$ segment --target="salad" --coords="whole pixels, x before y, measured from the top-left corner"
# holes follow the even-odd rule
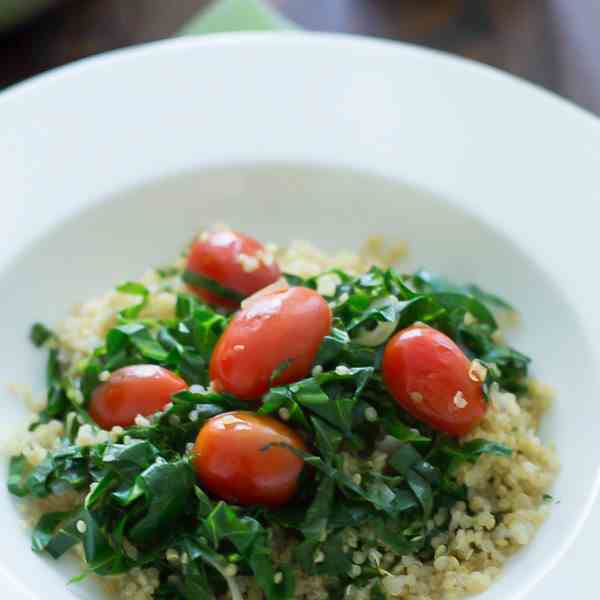
[[[549,389],[529,377],[530,358],[506,344],[497,321],[515,312],[508,302],[473,285],[456,284],[424,269],[404,275],[389,265],[391,257],[376,239],[362,255],[327,256],[303,242],[280,250],[227,228],[202,232],[172,266],[156,269],[81,307],[54,330],[38,323],[31,328],[31,341],[47,350],[47,393],[36,401],[28,432],[17,437],[10,460],[8,488],[33,526],[32,548],[56,559],[74,552],[84,563],[75,581],[100,576],[113,598],[136,600],[293,600],[457,599],[487,588],[511,554],[529,542],[550,507],[548,491],[558,466],[554,451],[542,444],[535,431],[549,400]]]

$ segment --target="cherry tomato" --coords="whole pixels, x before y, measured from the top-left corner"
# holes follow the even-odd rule
[[[187,262],[187,270],[213,280],[222,287],[237,293],[245,297],[274,282],[281,276],[280,269],[271,256],[259,242],[249,236],[233,231],[216,231],[205,234],[192,245]],[[233,299],[223,297],[204,288],[191,286],[193,292],[208,303],[234,309],[240,303]]]
[[[470,362],[463,352],[449,337],[437,330],[427,326],[415,325],[402,330],[392,337],[386,346],[383,358],[383,374],[385,383],[398,403],[409,413],[433,428],[454,436],[460,436],[469,432],[483,417],[486,409],[481,382],[473,380],[469,374]]]
[[[193,451],[193,463],[198,477],[204,486],[215,495],[229,502],[244,505],[260,504],[272,507],[287,503],[297,490],[298,479],[303,467],[303,460],[286,447],[264,448],[271,444],[283,443],[300,450],[306,450],[302,440],[292,429],[273,418],[242,411],[236,411],[215,416],[206,422],[198,434]]]
[[[164,408],[171,400],[171,395],[188,388],[185,381],[172,372],[159,366],[148,364],[142,364],[124,367],[113,372],[108,380],[97,387],[93,392],[89,409],[90,415],[94,421],[104,429],[108,430],[115,426],[129,426],[133,424],[137,415],[148,416]]]
[[[316,292],[307,288],[295,287],[257,295],[244,303],[244,307],[236,314],[219,340],[211,357],[210,376],[214,386],[219,391],[226,391],[244,400],[256,400],[266,392],[271,385],[280,385],[301,379],[308,374],[323,339],[330,331],[332,316],[327,302]]]

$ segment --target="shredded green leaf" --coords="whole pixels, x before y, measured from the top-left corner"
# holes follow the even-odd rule
[[[35,346],[39,347],[43,346],[46,342],[54,337],[54,333],[42,323],[34,323],[31,328],[30,333],[30,339]]]
[[[116,288],[119,292],[132,295],[140,296],[141,300],[138,304],[128,307],[120,311],[119,316],[125,320],[137,318],[141,312],[148,304],[150,294],[148,289],[142,284],[135,282],[127,282],[120,285]]]
[[[243,295],[236,291],[222,286],[214,280],[191,271],[186,270],[182,277],[185,282],[192,286],[206,290],[216,295],[231,301],[240,303],[244,299]]]

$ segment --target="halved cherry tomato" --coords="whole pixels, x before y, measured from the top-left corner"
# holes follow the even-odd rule
[[[198,434],[193,451],[193,463],[198,477],[207,490],[226,501],[244,505],[260,504],[272,507],[287,503],[297,490],[298,479],[303,467],[303,460],[286,447],[267,447],[271,444],[284,444],[300,450],[306,450],[303,441],[292,429],[273,418],[242,411],[236,411],[215,416],[207,421]]]
[[[212,280],[224,288],[245,297],[274,282],[281,276],[281,271],[270,255],[260,243],[251,237],[238,232],[224,230],[206,233],[192,245],[187,262],[187,270],[191,272]],[[225,297],[198,286],[190,286],[193,292],[208,303],[229,308],[236,308],[240,303],[234,299]]]
[[[427,326],[414,325],[399,332],[389,341],[385,349],[383,359],[383,374],[385,383],[398,403],[409,413],[433,428],[454,436],[461,436],[469,432],[484,416],[486,408],[481,382],[472,379],[469,374],[470,362],[463,352],[449,337],[437,330]]]
[[[306,288],[296,287],[257,295],[246,302],[244,307],[236,314],[219,340],[211,357],[210,376],[214,386],[219,391],[226,391],[244,400],[257,400],[273,385],[280,385],[301,379],[308,374],[323,339],[330,331],[332,318],[330,306],[316,291]]]
[[[104,429],[110,430],[114,425],[124,427],[132,425],[137,415],[148,416],[164,408],[171,400],[171,395],[188,388],[185,381],[172,372],[159,366],[148,364],[142,364],[124,367],[113,372],[108,380],[100,385],[93,391],[89,411],[90,415],[94,421]]]

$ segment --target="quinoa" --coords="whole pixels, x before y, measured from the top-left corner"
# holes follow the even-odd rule
[[[479,425],[464,440],[482,438],[507,445],[514,450],[511,456],[482,455],[477,462],[460,467],[459,481],[467,485],[468,499],[453,506],[449,512],[441,509],[431,518],[431,529],[449,519],[448,529],[432,538],[433,558],[425,562],[412,555],[397,556],[384,544],[378,542],[369,527],[345,530],[345,546],[354,550],[350,576],[358,575],[369,565],[379,570],[380,576],[360,585],[347,585],[344,600],[368,600],[372,587],[379,582],[386,597],[401,600],[456,600],[485,590],[490,586],[512,554],[530,542],[550,510],[545,498],[559,468],[555,450],[542,442],[537,433],[540,420],[551,404],[552,389],[534,380],[529,380],[528,391],[519,397],[492,385],[487,413]],[[305,277],[313,276],[335,267],[354,275],[364,272],[373,264],[386,266],[406,254],[406,244],[386,247],[381,238],[371,238],[359,254],[345,252],[329,256],[307,242],[295,241],[286,248],[278,249],[270,245],[262,260],[269,265],[275,257],[283,271]],[[74,307],[72,313],[56,328],[61,362],[73,369],[100,344],[109,328],[114,325],[117,313],[136,299],[131,295],[113,291]],[[174,316],[176,294],[184,288],[180,275],[185,259],[179,259],[174,265],[179,273],[165,278],[151,269],[139,279],[151,294],[142,315],[164,319]],[[31,466],[37,466],[56,445],[65,428],[62,422],[52,420],[31,431],[14,436],[6,448],[9,455],[23,454]],[[124,575],[100,578],[110,597],[120,600],[152,600],[159,583],[158,570],[137,568]],[[81,500],[81,495],[70,492],[18,503],[25,525],[32,526],[45,512],[69,510]],[[295,600],[327,600],[326,577],[308,576],[298,572]],[[122,438],[123,428],[115,428],[110,433],[84,423],[79,429],[75,444],[85,446]],[[381,473],[386,466],[388,440],[384,439],[366,461],[368,468]],[[28,388],[11,386],[33,412],[45,408],[45,396],[34,396]],[[243,598],[260,600],[262,594],[252,577],[236,576]],[[344,469],[356,484],[360,484],[359,464],[354,456],[344,454]],[[326,294],[336,287],[335,275],[319,279],[319,292]],[[280,557],[291,556],[291,547],[287,540],[279,539],[277,550]],[[471,371],[474,379],[485,380],[485,368],[475,361]],[[185,560],[175,551],[168,550],[166,556],[169,561]],[[377,412],[370,406],[364,414],[368,420],[377,420]],[[466,402],[459,391],[454,403],[459,407]],[[254,262],[243,259],[245,270],[256,268]],[[289,420],[287,409],[280,409],[280,419]],[[319,549],[314,558],[315,563],[324,560]],[[335,372],[345,373],[349,368],[340,365]],[[78,545],[73,552],[82,558],[82,549]],[[319,374],[323,368],[315,366],[312,374]],[[235,565],[231,565],[230,576],[235,576]]]

